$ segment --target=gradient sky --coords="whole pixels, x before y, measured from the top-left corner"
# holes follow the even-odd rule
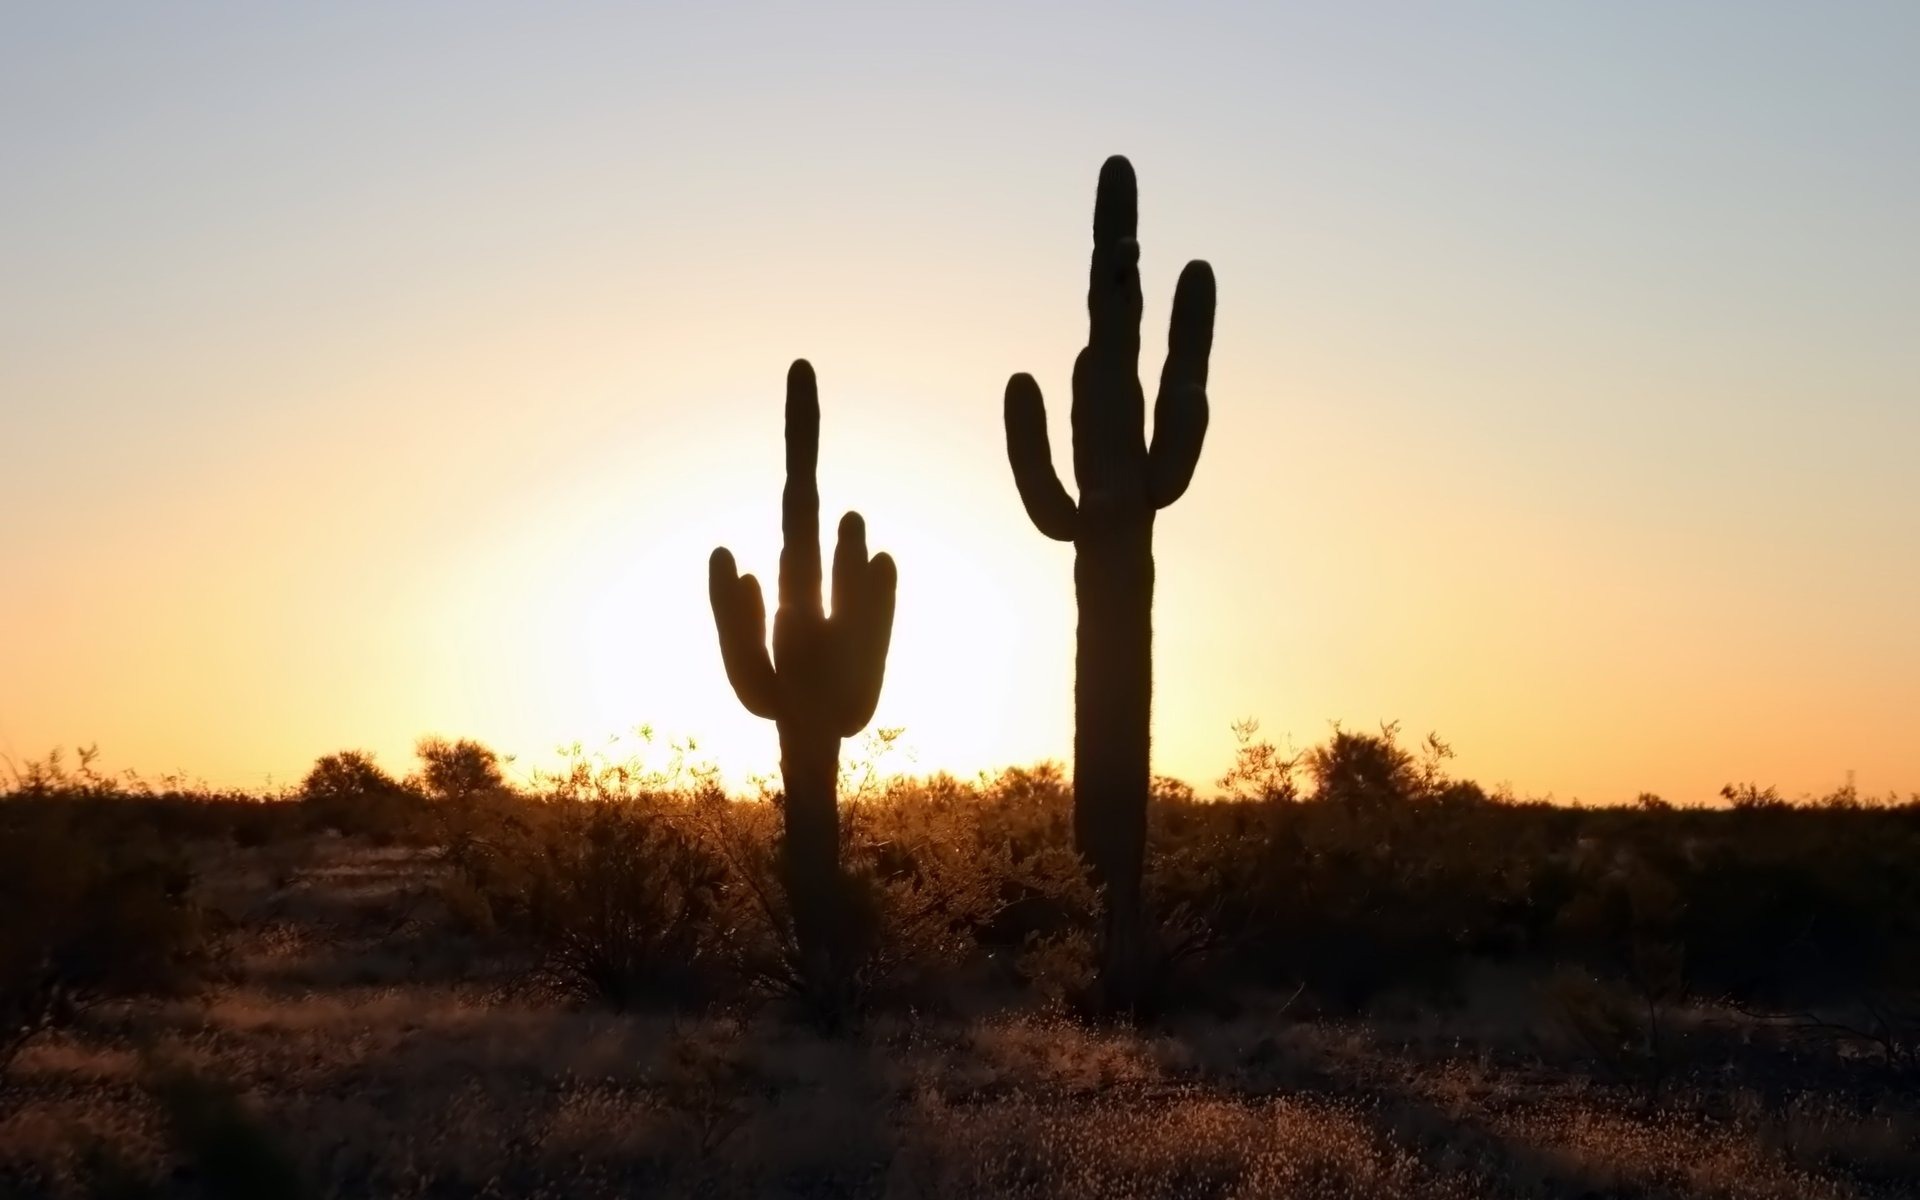
[[[1210,434],[1191,492],[1158,520],[1156,769],[1205,783],[1230,761],[1237,717],[1301,744],[1385,718],[1453,740],[1462,774],[1565,800],[1704,799],[1732,779],[1811,789],[1920,789],[1920,5],[1719,4],[967,5],[44,4],[7,6],[0,26],[0,750],[17,760],[93,740],[111,764],[247,784],[296,779],[319,753],[362,746],[402,770],[417,734],[473,735],[529,761],[649,721],[743,772],[772,766],[773,728],[744,714],[724,683],[705,595],[705,555],[719,543],[768,580],[777,565],[781,384],[790,358],[810,357],[822,382],[825,517],[856,506],[902,571],[894,649],[877,723],[904,726],[919,770],[1065,758],[1071,742],[1072,552],[1029,527],[1005,463],[999,408],[1005,377],[1028,369],[1046,389],[1063,476],[1068,370],[1085,334],[1084,277],[1098,164],[1124,151],[1140,171],[1147,345],[1163,344],[1170,285],[1187,258],[1208,257],[1220,278]]]

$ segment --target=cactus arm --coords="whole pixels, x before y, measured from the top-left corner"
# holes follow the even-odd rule
[[[883,552],[874,556],[868,565],[867,580],[867,613],[868,653],[874,660],[874,691],[877,699],[880,677],[887,656],[894,619],[897,589],[897,567],[890,554]]]
[[[891,627],[894,581],[892,560],[884,554],[869,560],[863,518],[856,512],[848,512],[840,521],[833,566],[831,639],[832,723],[841,736],[852,736],[867,724],[878,702]]]
[[[1195,470],[1208,423],[1209,411],[1206,389],[1215,305],[1215,284],[1210,266],[1203,261],[1193,261],[1183,271],[1175,292],[1166,358],[1155,407],[1153,439],[1149,453],[1149,498],[1156,508],[1165,508],[1186,491]]]
[[[782,524],[783,540],[779,576],[779,607],[781,614],[820,616],[822,574],[819,537],[819,499],[816,481],[820,417],[816,380],[810,364],[804,359],[794,361],[787,377],[785,411],[786,480],[782,500]]]
[[[864,521],[858,512],[848,511],[839,523],[832,569],[832,617],[836,624],[850,620],[857,623],[864,605],[864,582],[869,560]]]
[[[1188,488],[1195,470],[1209,419],[1209,406],[1205,390],[1197,385],[1186,385],[1173,392],[1163,392],[1156,405],[1154,435],[1148,462],[1148,498],[1154,509],[1166,508],[1180,498]]]
[[[1005,391],[1004,414],[1008,453],[1019,495],[1033,524],[1047,537],[1060,541],[1073,542],[1077,528],[1077,507],[1061,483],[1053,465],[1043,399],[1039,387],[1030,375],[1022,373],[1011,377]]]
[[[766,621],[764,603],[758,581],[751,575],[739,576],[733,555],[724,548],[715,549],[709,563],[709,591],[726,675],[739,700],[754,716],[774,720],[778,714],[778,692],[775,673],[766,645]]]
[[[841,685],[837,730],[845,738],[859,733],[871,720],[881,693],[894,616],[897,579],[895,563],[887,553],[881,553],[864,563],[853,593],[859,599],[844,624],[837,606],[835,616]]]
[[[1161,386],[1163,395],[1170,385],[1194,384],[1204,388],[1207,383],[1216,304],[1216,286],[1211,266],[1203,260],[1193,260],[1183,270],[1175,289],[1168,338],[1168,353],[1162,373]]]

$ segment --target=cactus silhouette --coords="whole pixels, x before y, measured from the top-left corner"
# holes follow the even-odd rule
[[[1208,423],[1206,386],[1215,304],[1215,283],[1208,263],[1193,260],[1183,269],[1174,296],[1168,348],[1155,404],[1152,442],[1146,439],[1144,394],[1138,375],[1142,304],[1138,266],[1136,179],[1129,160],[1115,155],[1103,164],[1097,190],[1088,300],[1090,335],[1073,368],[1071,417],[1074,471],[1081,495],[1075,503],[1053,469],[1041,390],[1030,375],[1014,374],[1006,387],[1004,412],[1009,460],[1025,511],[1044,535],[1076,546],[1075,839],[1106,899],[1100,970],[1101,1002],[1112,1012],[1130,1011],[1141,1001],[1146,956],[1141,892],[1150,774],[1152,532],[1155,513],[1181,497],[1192,478]]]
[[[897,569],[885,552],[869,558],[862,517],[853,511],[841,518],[832,568],[832,614],[823,609],[818,490],[816,484],[820,416],[814,372],[806,360],[796,360],[788,372],[785,408],[786,478],[782,502],[783,545],[770,656],[767,644],[765,606],[757,578],[739,574],[732,554],[723,547],[714,550],[709,562],[709,590],[726,674],[738,698],[752,714],[775,721],[780,742],[783,789],[782,874],[791,905],[803,984],[819,997],[836,986],[845,948],[836,792],[840,740],[859,732],[871,719],[881,690],[894,613]]]

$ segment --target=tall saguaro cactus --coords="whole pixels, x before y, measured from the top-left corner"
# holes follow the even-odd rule
[[[1105,891],[1105,925],[1100,967],[1102,1000],[1111,1010],[1129,1011],[1140,999],[1145,953],[1141,887],[1150,778],[1151,616],[1153,584],[1152,533],[1155,514],[1182,496],[1192,478],[1208,423],[1207,376],[1215,306],[1214,275],[1205,261],[1189,262],[1176,285],[1166,357],[1155,402],[1152,443],[1146,438],[1144,392],[1138,376],[1142,304],[1138,264],[1136,179],[1129,160],[1116,155],[1103,164],[1096,197],[1088,302],[1090,338],[1074,363],[1071,416],[1074,473],[1081,493],[1076,504],[1053,469],[1041,390],[1030,375],[1015,374],[1006,387],[1004,415],[1010,464],[1025,509],[1042,534],[1076,546],[1075,833],[1077,846]]]
[[[765,606],[757,578],[739,574],[731,552],[716,548],[709,562],[710,598],[728,680],[747,711],[777,723],[784,795],[782,865],[807,987],[835,986],[842,943],[837,781],[840,740],[859,732],[872,717],[881,690],[895,607],[896,568],[888,554],[868,555],[863,519],[854,511],[841,518],[832,568],[832,615],[823,608],[817,469],[820,418],[815,375],[806,360],[795,360],[788,374],[785,407],[786,477],[782,503],[783,544],[770,656],[767,643]]]

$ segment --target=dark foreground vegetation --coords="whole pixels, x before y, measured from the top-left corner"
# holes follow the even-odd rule
[[[1073,852],[1071,789],[1051,766],[977,779],[890,780],[857,765],[841,780],[844,944],[858,951],[830,985],[803,968],[777,867],[778,806],[725,793],[680,758],[661,770],[577,753],[560,772],[510,784],[492,752],[468,742],[423,742],[419,770],[400,780],[362,754],[329,755],[289,795],[262,797],[105,776],[89,755],[15,769],[0,813],[0,1196],[172,1195],[1905,1196],[1920,1190],[1920,799],[1871,801],[1847,791],[1791,804],[1756,786],[1730,787],[1720,806],[1568,808],[1498,797],[1448,775],[1446,747],[1346,732],[1291,760],[1248,730],[1215,801],[1161,780],[1149,808],[1147,1015],[1126,1027],[1085,1020],[1099,905]]]

